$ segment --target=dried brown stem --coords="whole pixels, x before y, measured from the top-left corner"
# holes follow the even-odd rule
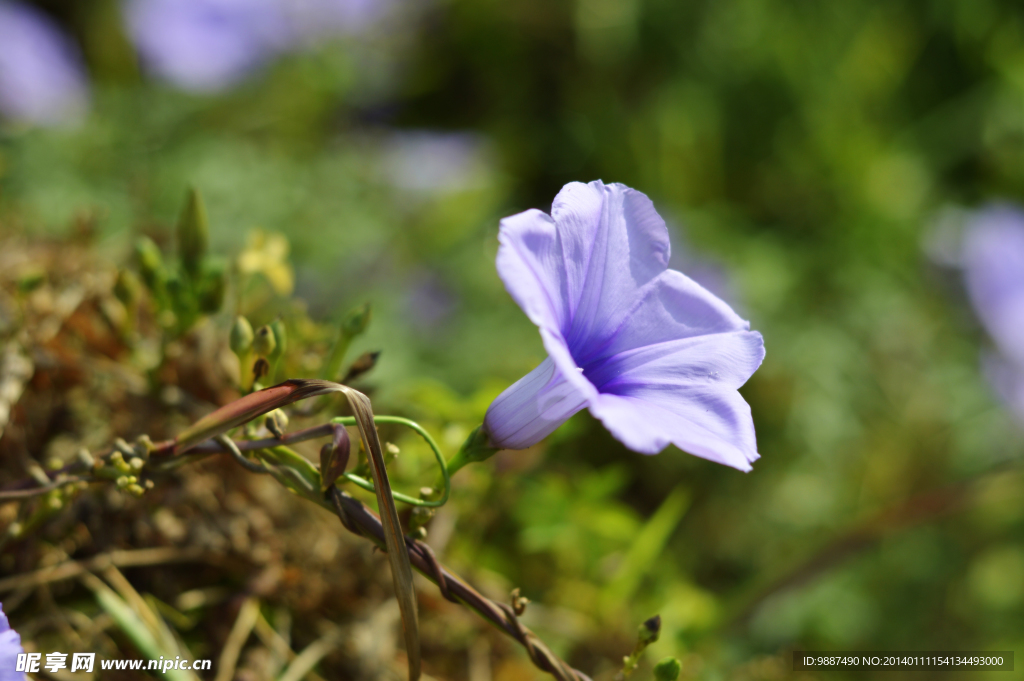
[[[10,501],[29,498],[41,495],[66,485],[76,483],[85,480],[85,478],[76,476],[72,477],[60,477],[43,486],[6,491],[0,491],[0,503]]]
[[[535,666],[562,681],[591,681],[587,675],[573,668],[559,658],[530,630],[519,622],[511,606],[488,599],[437,561],[430,547],[419,541],[406,537],[406,544],[410,562],[415,569],[437,585],[448,600],[462,603],[475,611],[504,633],[523,645]],[[384,548],[384,528],[376,514],[355,498],[333,487],[329,492],[336,512],[344,525],[349,531],[371,540],[379,547]]]

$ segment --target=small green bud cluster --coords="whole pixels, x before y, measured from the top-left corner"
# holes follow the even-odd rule
[[[226,288],[225,263],[208,258],[209,227],[205,206],[199,193],[194,188],[189,190],[177,224],[178,262],[176,266],[165,262],[159,247],[149,237],[141,237],[136,243],[136,259],[142,281],[151,293],[157,305],[157,319],[174,338],[180,336],[189,330],[202,315],[215,313],[222,306]],[[115,296],[128,307],[138,301],[138,288],[129,273],[121,273],[115,286]]]
[[[411,512],[409,523],[410,534],[414,539],[425,540],[427,536],[427,531],[426,526],[435,515],[437,511],[437,507],[415,506]],[[419,499],[426,501],[435,501],[440,498],[441,494],[440,490],[430,487],[421,487],[419,491]]]
[[[79,461],[90,466],[98,477],[113,479],[117,487],[137,497],[142,495],[154,486],[152,480],[141,480],[141,476],[154,446],[149,437],[144,435],[140,437],[131,446],[121,438],[114,439],[114,449],[105,460],[94,457],[85,450],[80,451],[78,455]]]
[[[287,349],[287,329],[282,319],[276,319],[270,324],[261,326],[254,331],[250,321],[243,316],[237,316],[231,328],[229,338],[229,348],[238,357],[243,392],[259,389],[263,384],[260,380],[267,376],[272,380],[276,378],[278,367]],[[288,425],[286,420],[283,425]]]

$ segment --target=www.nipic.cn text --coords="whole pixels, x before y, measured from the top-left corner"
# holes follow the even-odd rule
[[[77,653],[71,654],[57,652],[45,654],[45,661],[42,653],[22,653],[18,655],[15,672],[38,673],[41,668],[51,673],[63,670],[67,670],[72,673],[80,671],[91,673],[96,669],[96,653]],[[211,670],[212,660],[190,660],[177,657],[173,659],[161,657],[157,659],[144,660],[138,659],[101,659],[98,666],[102,670],[116,670],[155,671],[166,672],[172,670],[192,670],[196,671]]]

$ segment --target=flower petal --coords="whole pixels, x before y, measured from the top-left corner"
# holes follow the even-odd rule
[[[500,394],[488,408],[484,422],[492,446],[507,449],[524,449],[539,442],[587,404],[587,395],[576,387],[576,382],[567,381],[550,357],[532,371]]]
[[[565,291],[570,307],[570,327],[561,329],[574,355],[586,354],[588,348],[612,334],[635,303],[639,290],[666,269],[670,253],[669,236],[664,222],[644,194],[620,184],[605,185],[598,180],[588,184],[572,183],[565,186],[552,203],[552,217],[556,224],[565,275]]]
[[[750,463],[758,458],[754,428],[749,407],[736,390],[759,366],[764,356],[763,341],[759,333],[743,331],[670,341],[617,355],[588,370],[588,377],[599,386],[600,394],[591,400],[590,409],[619,440],[636,451],[653,455],[671,443],[692,454],[744,470],[750,470]]]
[[[587,354],[579,353],[574,355],[579,363],[585,366],[597,360],[630,350],[675,339],[749,330],[749,323],[738,316],[729,305],[682,273],[674,270],[666,270],[638,293],[632,307],[622,320],[621,324],[601,343],[593,343]]]
[[[973,304],[986,329],[1002,352],[1024,370],[1024,214],[1005,206],[996,206],[981,213],[968,233],[965,242],[965,271],[968,290]]]
[[[508,292],[533,323],[556,334],[560,334],[570,319],[566,296],[566,277],[554,222],[549,215],[534,209],[501,220],[499,235],[500,246],[496,263],[498,272]]]

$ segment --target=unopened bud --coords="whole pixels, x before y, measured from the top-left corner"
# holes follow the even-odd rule
[[[124,458],[121,452],[115,450],[110,456],[110,462],[116,470],[123,474],[127,474],[133,471],[130,465]]]
[[[136,252],[140,273],[143,281],[150,290],[155,292],[163,289],[167,278],[167,273],[163,263],[162,256],[159,248],[150,238],[143,236],[136,243]]]
[[[150,453],[156,448],[149,436],[144,434],[136,438],[133,448],[136,453],[145,460],[149,458]]]
[[[281,357],[287,349],[287,332],[283,320],[277,318],[270,324],[270,328],[273,334],[275,341],[275,345],[273,350],[268,356],[268,360],[275,361]]]
[[[335,483],[338,478],[343,474],[348,463],[351,447],[351,442],[346,428],[336,425],[332,442],[322,446],[320,454],[321,489],[325,490]]]
[[[343,335],[350,339],[355,337],[364,333],[370,322],[371,318],[371,307],[368,302],[348,312],[342,323],[341,328]]]
[[[661,623],[660,615],[655,615],[641,624],[638,631],[638,641],[646,646],[658,640],[660,635]]]
[[[655,681],[676,681],[681,673],[681,664],[678,659],[671,657],[666,657],[660,661],[654,666],[653,673]]]
[[[257,355],[264,357],[268,357],[276,349],[276,340],[272,329],[268,325],[264,325],[256,331],[253,343],[253,348]]]
[[[41,485],[47,485],[51,482],[49,477],[45,472],[42,467],[32,460],[26,464],[26,471],[35,481]]]
[[[241,359],[251,351],[254,340],[254,333],[251,325],[247,319],[243,316],[237,316],[231,328],[229,339],[229,345],[232,352]]]
[[[366,352],[359,356],[350,366],[342,380],[342,383],[348,383],[359,376],[371,370],[375,365],[381,353],[379,350],[372,352]]]
[[[190,188],[187,195],[185,204],[179,217],[177,228],[179,251],[183,269],[191,276],[195,277],[200,271],[202,261],[207,249],[209,228],[205,206],[199,193],[195,188]]]
[[[267,414],[265,420],[265,426],[277,439],[285,439],[285,430],[289,422],[287,415],[280,409],[275,409]]]
[[[84,448],[80,448],[76,453],[76,457],[82,465],[88,468],[93,468],[96,463],[95,459],[88,450]]]

